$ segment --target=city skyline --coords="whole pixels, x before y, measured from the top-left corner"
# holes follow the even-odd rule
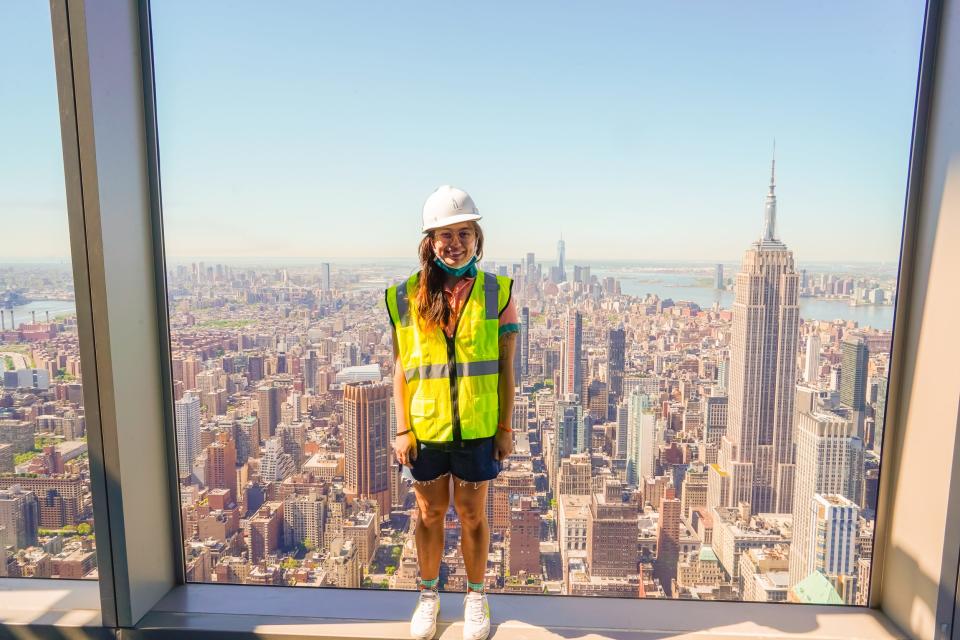
[[[487,239],[520,241],[509,257],[483,266],[511,279],[521,324],[512,416],[514,450],[486,491],[492,541],[482,582],[489,591],[628,597],[867,604],[892,334],[889,324],[859,323],[859,308],[888,313],[896,294],[895,273],[800,269],[793,255],[809,256],[813,241],[852,247],[870,243],[874,231],[858,207],[826,227],[813,216],[779,215],[778,195],[790,211],[803,206],[808,179],[794,143],[786,159],[765,154],[766,194],[756,217],[724,219],[723,188],[759,197],[764,183],[725,183],[690,157],[686,180],[670,210],[716,195],[717,208],[692,210],[673,221],[725,245],[711,224],[721,221],[743,259],[723,262],[707,255],[696,270],[663,268],[665,281],[636,276],[644,269],[606,267],[621,241],[641,252],[662,230],[633,215],[600,217],[581,207],[586,227],[511,236],[494,216]],[[336,257],[307,268],[229,266],[213,255],[209,262],[168,260],[169,379],[174,411],[186,582],[411,589],[417,587],[416,500],[394,464],[390,446],[403,408],[393,393],[395,358],[382,290],[416,261],[382,259],[361,268],[330,268]],[[0,314],[0,533],[0,576],[96,576],[77,318],[55,306],[72,298],[69,270],[0,269],[0,295],[10,309]],[[241,140],[220,141],[217,164],[207,165],[215,211],[230,211],[232,224],[202,231],[215,217],[189,217],[183,159],[204,166],[203,142],[190,157],[175,135],[163,189],[172,215],[165,217],[166,249],[174,257],[186,238],[234,251],[275,246],[279,237],[292,248],[312,227],[279,197],[252,214],[260,197],[245,184],[226,190],[216,181],[259,171],[254,189],[308,184],[283,154],[270,156],[275,132],[297,126],[274,124]],[[368,38],[397,49],[392,71],[420,69],[430,55],[396,35],[443,24],[449,17],[401,10],[394,34],[373,18],[367,33],[351,34],[352,14],[331,6],[312,30],[345,27],[317,47],[335,53],[348,45],[362,52],[337,59],[346,75],[383,61],[362,46]],[[403,164],[382,190],[358,189],[348,161],[336,187],[357,197],[324,231],[354,257],[408,231],[411,223],[378,209],[376,230],[361,214],[374,194],[393,204],[414,193],[396,185],[412,169]],[[503,48],[458,61],[496,72],[533,16],[524,6],[506,26],[481,18],[473,35],[503,30]],[[463,591],[467,579],[457,520],[445,523],[439,586]],[[218,125],[235,123],[264,96],[236,99],[276,74],[289,80],[299,69],[264,66],[250,66],[251,83],[230,93],[239,113],[217,113]],[[569,42],[543,42],[543,33],[571,34],[571,11],[552,16],[522,52],[544,62]],[[580,48],[606,62],[596,88],[638,62],[609,56],[609,41],[585,41]],[[384,148],[410,135],[374,128],[349,151],[369,151],[374,174]],[[244,36],[252,51],[232,52],[239,67],[256,57],[281,18],[271,15]],[[586,186],[612,201],[637,185],[604,191],[611,162],[623,149],[606,149]],[[564,221],[580,204],[564,180],[551,198],[536,203]],[[187,43],[175,55],[190,54],[189,30],[205,28],[204,8],[190,25],[170,21],[166,3],[154,23],[158,33],[183,28]],[[328,151],[381,111],[342,115]],[[480,78],[480,86],[514,86],[524,100],[524,58],[515,77]],[[488,94],[442,115],[444,120],[495,104]],[[626,221],[638,234],[590,233],[585,228]],[[574,247],[590,252],[603,234],[606,259],[583,264]],[[317,69],[339,98],[354,80]],[[415,73],[401,90],[448,88],[448,77],[429,88]],[[704,27],[693,27],[685,53],[696,59]],[[556,108],[569,115],[591,103],[581,95]],[[563,157],[566,141],[552,141],[561,152],[535,166],[544,173]],[[789,25],[786,37],[762,36],[787,48],[803,26]],[[316,105],[318,119],[345,106],[333,99]],[[766,77],[760,93],[786,89],[780,77]],[[256,161],[229,152],[264,143]],[[697,251],[697,234],[676,234],[688,251]],[[567,87],[548,74],[543,88],[551,95]],[[733,170],[752,175],[753,151]],[[305,150],[319,138],[310,130],[300,142]],[[462,171],[482,159],[469,157],[454,164]],[[620,29],[590,12],[580,18]],[[569,139],[583,144],[583,131],[571,127]],[[200,93],[191,106],[216,104]],[[704,62],[681,59],[678,64],[700,69]],[[617,99],[637,99],[629,86]],[[634,41],[613,47],[634,53]],[[689,91],[685,78],[670,86]],[[390,104],[403,114],[410,102]],[[461,150],[477,150],[472,136]],[[758,93],[743,87],[741,101]],[[311,187],[323,191],[327,175]]]
[[[579,240],[566,259],[621,258],[725,260],[737,255],[763,214],[755,186],[762,183],[772,138],[780,140],[781,194],[791,202],[780,223],[796,250],[810,260],[896,261],[898,252],[921,20],[914,7],[871,2],[869,13],[854,6],[699,8],[694,21],[686,9],[665,7],[655,16],[625,4],[604,13],[568,9],[544,23],[535,7],[510,8],[511,21],[501,23],[496,12],[462,9],[476,38],[499,36],[494,51],[455,48],[455,36],[441,35],[435,46],[450,45],[449,59],[433,55],[425,34],[445,33],[452,16],[423,7],[382,7],[372,15],[292,3],[288,12],[260,15],[250,6],[223,12],[213,6],[193,7],[190,21],[181,20],[186,5],[167,2],[154,8],[159,126],[168,256],[293,257],[412,256],[419,234],[419,208],[436,184],[451,182],[469,190],[480,206],[492,256],[503,258],[531,250],[552,258],[558,236]],[[10,258],[68,253],[55,85],[46,8],[4,7],[8,24],[25,23],[4,42],[24,54],[3,57],[20,90],[13,103],[24,116],[5,135],[15,152],[0,159],[0,209],[11,213],[4,223]],[[437,107],[458,89],[471,95],[450,110]],[[230,34],[243,34],[249,46],[238,51]],[[397,60],[383,65],[382,46],[389,46]],[[815,29],[821,47],[811,51],[805,44]],[[739,47],[723,49],[725,39],[740,34]],[[45,229],[44,243],[33,241],[35,224]],[[307,24],[330,38],[306,37]],[[470,75],[466,88],[456,82],[458,71]],[[606,37],[586,36],[587,23]],[[207,28],[226,19],[227,29]]]

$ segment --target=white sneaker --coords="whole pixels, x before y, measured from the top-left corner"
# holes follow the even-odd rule
[[[486,640],[490,630],[490,611],[486,593],[469,590],[464,600],[464,615],[463,640]]]
[[[411,619],[410,628],[410,637],[416,640],[431,640],[435,634],[440,605],[439,596],[436,590],[424,588],[420,591],[418,603]]]

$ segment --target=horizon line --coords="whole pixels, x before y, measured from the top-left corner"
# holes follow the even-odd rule
[[[281,261],[293,262],[300,261],[336,263],[346,261],[354,262],[359,260],[380,261],[385,260],[392,261],[417,262],[417,257],[387,256],[327,257],[323,256],[284,256],[272,255],[250,256],[198,256],[182,255],[180,256],[167,256],[167,262],[202,261],[226,261],[237,262],[270,261],[276,262]],[[739,264],[743,259],[717,258],[674,258],[652,259],[617,258],[598,258],[594,257],[578,258],[565,255],[565,263],[569,266],[591,266],[587,264],[574,264],[578,262],[670,264]],[[0,266],[31,264],[48,264],[72,262],[72,258],[68,256],[35,256],[37,257],[9,258],[0,261]],[[867,265],[898,265],[899,261],[848,259],[839,258],[824,260],[795,260],[799,264],[844,264]],[[503,264],[516,264],[517,260],[511,259],[507,260],[492,258],[485,258],[479,263],[488,262]],[[536,264],[556,263],[556,257],[549,259],[535,259]],[[521,259],[520,264],[526,263]]]

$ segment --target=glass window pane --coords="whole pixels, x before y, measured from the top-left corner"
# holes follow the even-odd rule
[[[0,120],[0,264],[0,556],[0,576],[97,579],[96,548],[78,336],[65,194],[59,113],[48,4],[29,2],[0,4],[0,99],[4,115]]]
[[[705,6],[606,4],[603,10],[535,3],[455,7],[429,3],[346,5],[287,2],[281,11],[251,3],[163,2],[152,7],[180,476],[190,581],[406,589],[417,586],[418,559],[446,590],[466,590],[468,569],[493,592],[866,604],[868,592],[904,198],[923,8],[896,3]],[[483,490],[491,539],[484,575],[458,548],[463,522],[453,510],[418,521],[413,488],[398,476],[391,447],[399,422],[425,440],[479,440],[492,432],[506,404],[484,362],[496,361],[498,333],[516,334],[511,416],[513,454]],[[471,286],[440,293],[459,276],[439,274],[431,280],[441,326],[451,305],[462,309],[450,332],[412,330],[431,310],[415,296],[383,291],[418,271],[423,202],[445,183],[466,189],[475,201],[451,191],[432,196],[428,208],[444,224],[464,224],[476,202],[484,236],[480,279],[511,278],[512,290],[485,316],[492,289]],[[455,454],[428,447],[414,470],[422,481],[451,468],[461,479],[485,476],[491,453]],[[451,232],[425,247],[422,269],[465,266],[478,245]],[[418,525],[433,531],[437,551],[418,555],[413,532]],[[404,375],[393,377],[395,339]]]

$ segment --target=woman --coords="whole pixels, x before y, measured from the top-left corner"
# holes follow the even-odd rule
[[[461,524],[461,548],[468,578],[463,631],[464,640],[484,640],[489,634],[490,615],[483,584],[490,539],[486,511],[487,485],[500,471],[501,461],[511,454],[513,445],[510,423],[514,391],[513,360],[519,319],[511,295],[512,280],[477,270],[476,263],[483,255],[483,235],[477,221],[481,218],[470,196],[460,189],[441,185],[427,200],[423,209],[423,236],[419,248],[420,270],[404,282],[386,290],[386,302],[392,323],[395,362],[394,397],[397,415],[396,457],[413,485],[420,514],[415,532],[420,576],[420,595],[410,628],[411,637],[423,640],[434,636],[439,608],[437,586],[444,541],[444,521],[451,495]]]

